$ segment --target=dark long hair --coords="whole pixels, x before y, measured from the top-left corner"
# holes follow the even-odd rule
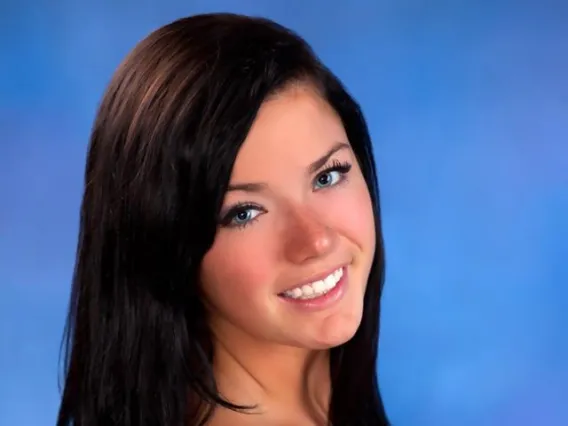
[[[378,344],[380,300],[384,276],[384,257],[376,173],[369,134],[361,110],[336,77],[319,61],[309,46],[295,33],[269,20],[229,14],[209,14],[180,19],[153,32],[136,46],[117,70],[102,101],[93,128],[88,152],[76,263],[64,343],[65,380],[57,426],[180,426],[205,424],[216,405],[239,409],[218,395],[211,366],[212,346],[197,283],[200,263],[215,239],[221,205],[236,156],[262,103],[269,96],[299,81],[312,84],[340,116],[370,191],[375,213],[377,247],[365,297],[363,320],[353,339],[331,351],[332,391],[328,422],[334,426],[380,426],[388,424],[377,384],[376,363]]]

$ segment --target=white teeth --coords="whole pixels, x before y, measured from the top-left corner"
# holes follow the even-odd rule
[[[312,285],[305,285],[301,287],[302,293],[307,296],[311,296],[315,291],[311,286]]]
[[[284,293],[285,296],[294,299],[311,299],[325,294],[334,288],[343,276],[343,268],[339,268],[324,279],[289,290]]]
[[[319,280],[321,281],[317,281],[312,285],[315,293],[321,293],[325,290],[326,286],[329,283]],[[333,284],[330,286],[331,287]],[[327,278],[326,279],[327,281]]]
[[[286,293],[287,296],[290,297],[294,298],[298,298],[302,296],[303,292],[301,288],[296,288]]]

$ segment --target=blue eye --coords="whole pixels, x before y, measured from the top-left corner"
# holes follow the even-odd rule
[[[316,178],[314,182],[314,186],[316,190],[324,189],[325,188],[334,186],[341,182],[345,179],[347,174],[351,169],[351,164],[347,163],[341,163],[337,161],[334,161],[331,166],[328,167],[319,174]]]
[[[256,218],[260,213],[257,208],[249,207],[250,208],[245,208],[238,211],[233,214],[232,218],[231,223],[235,225],[240,227],[245,226],[250,222]]]
[[[222,218],[220,224],[225,227],[232,228],[242,228],[254,222],[259,215],[265,212],[265,211],[262,207],[248,203],[239,203],[230,209]]]
[[[334,185],[338,183],[342,178],[342,174],[336,170],[331,170],[333,171],[328,171],[321,174],[316,178],[315,184],[318,189]]]

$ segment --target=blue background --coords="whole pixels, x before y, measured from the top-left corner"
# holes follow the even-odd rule
[[[343,80],[364,108],[373,135],[380,175],[388,269],[384,301],[379,375],[386,406],[395,426],[568,425],[568,3],[560,1],[441,1],[400,0],[352,1],[222,1],[19,1],[1,1],[0,9],[0,425],[53,425],[60,397],[57,386],[58,354],[73,266],[86,146],[95,111],[109,78],[126,53],[151,30],[181,16],[206,11],[232,11],[268,16],[299,31]]]

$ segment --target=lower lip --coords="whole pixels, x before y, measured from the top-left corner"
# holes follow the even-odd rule
[[[322,310],[330,307],[341,300],[345,293],[347,282],[347,267],[343,267],[343,273],[341,278],[334,288],[322,295],[311,299],[295,299],[283,296],[279,296],[282,300],[298,308],[310,310]]]

